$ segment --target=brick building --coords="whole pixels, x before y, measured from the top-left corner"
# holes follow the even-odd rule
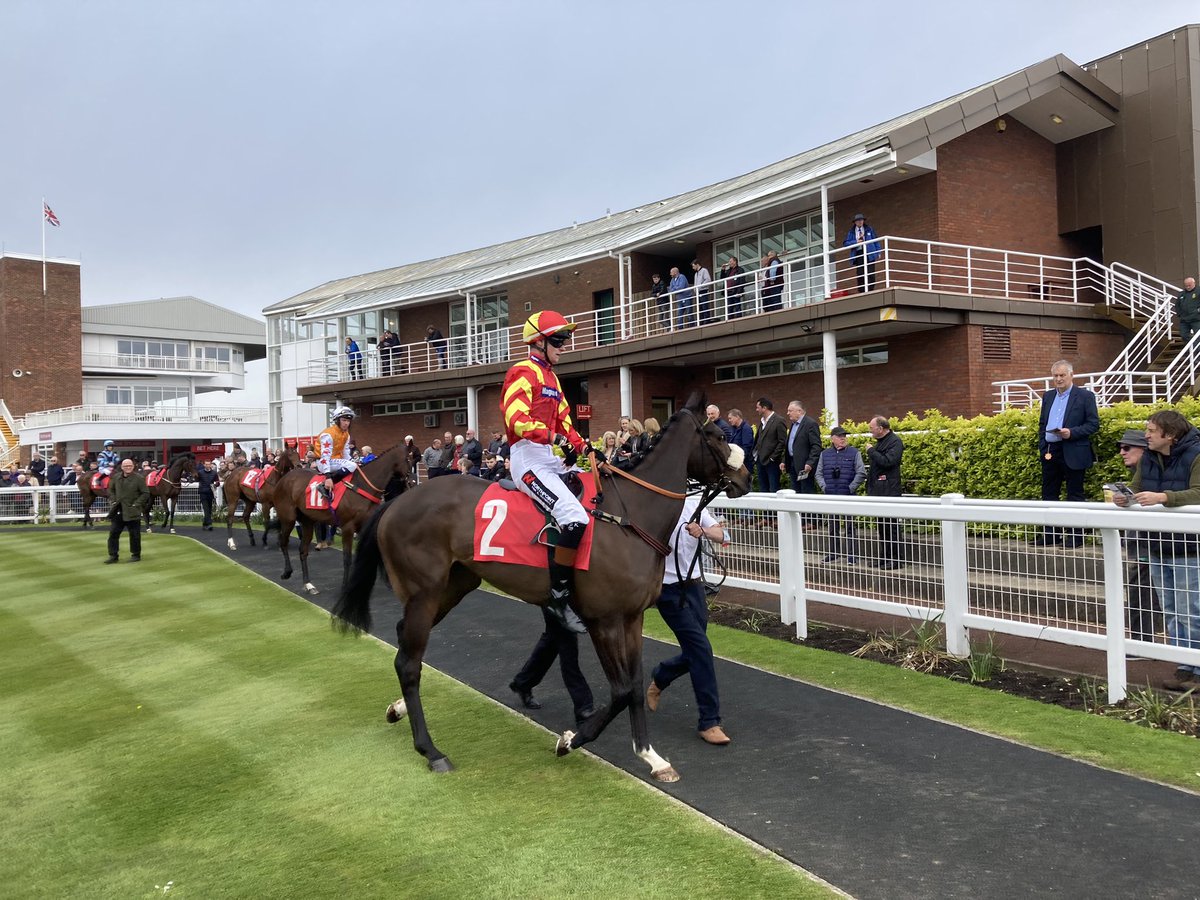
[[[358,442],[387,447],[411,432],[423,446],[444,430],[497,425],[500,381],[511,359],[524,355],[519,327],[530,312],[552,307],[578,322],[576,341],[559,369],[567,394],[595,438],[623,413],[664,419],[697,389],[722,407],[752,411],[755,397],[798,398],[842,421],[935,407],[950,415],[993,411],[1000,382],[1041,377],[1062,356],[1096,378],[1129,362],[1122,352],[1198,261],[1197,133],[1192,111],[1200,101],[1200,27],[1187,26],[1081,66],[1060,56],[737,178],[547,234],[329,282],[267,308],[271,439],[306,437],[324,427],[329,403],[348,402],[359,410]],[[716,277],[709,321],[661,320],[649,277],[676,266],[691,279],[694,258]],[[873,283],[859,284],[861,272],[843,241],[860,211],[879,235]],[[784,259],[785,283],[777,309],[761,282],[763,257],[770,249]],[[348,335],[366,352],[366,377],[355,379],[341,350]],[[719,279],[719,269],[735,254],[747,273],[740,282]],[[445,337],[446,366],[424,335],[431,324]],[[376,342],[385,328],[398,334],[399,348],[381,353]]]

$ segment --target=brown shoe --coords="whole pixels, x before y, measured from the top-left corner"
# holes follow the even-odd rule
[[[707,729],[698,732],[698,736],[707,743],[714,745],[727,745],[732,741],[719,725],[715,725]]]
[[[662,691],[652,679],[647,687],[646,696],[646,706],[651,712],[655,712],[658,708],[659,700]]]

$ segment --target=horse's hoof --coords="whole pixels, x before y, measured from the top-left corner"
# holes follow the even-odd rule
[[[451,772],[455,769],[448,759],[448,758],[443,757],[429,761],[429,768],[433,773],[442,774]]]
[[[290,579],[292,572],[288,571],[281,574],[281,579],[284,580]]]
[[[561,757],[567,755],[572,750],[571,743],[575,735],[574,732],[568,730],[563,732],[558,738],[555,750],[556,756]]]
[[[171,534],[175,534],[177,533],[175,529],[172,526],[169,533]]]
[[[385,715],[386,721],[390,724],[395,724],[401,720],[407,713],[406,705],[403,699],[399,699],[387,707]]]
[[[680,775],[672,766],[668,766],[667,768],[651,773],[653,779],[659,782],[666,783],[672,783],[680,781]]]
[[[234,540],[231,538],[227,540],[227,545],[230,550],[236,550],[237,546]]]
[[[311,595],[315,595],[319,594],[319,590],[310,582],[305,584],[305,590]]]

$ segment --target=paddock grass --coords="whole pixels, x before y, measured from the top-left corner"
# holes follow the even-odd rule
[[[548,733],[429,669],[422,682],[440,739],[455,749],[456,774],[434,777],[411,749],[408,729],[385,726],[379,698],[393,693],[389,648],[372,640],[348,640],[330,631],[327,614],[189,540],[158,534],[145,536],[145,562],[102,566],[104,534],[0,530],[6,584],[0,604],[0,882],[6,897],[473,897],[830,896],[827,888],[629,777],[582,753],[555,760]]]
[[[715,624],[707,630],[716,655],[824,687],[946,721],[1107,768],[1200,792],[1200,743],[1194,737],[1136,726],[1130,723],[1045,704],[968,684],[823,650],[799,646]],[[646,614],[644,633],[660,640],[675,641],[656,609]],[[727,723],[734,725],[737,719],[737,706],[726,702],[721,710]]]

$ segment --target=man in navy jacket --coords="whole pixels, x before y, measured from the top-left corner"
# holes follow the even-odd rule
[[[1043,396],[1038,432],[1042,472],[1042,500],[1058,502],[1065,482],[1067,501],[1085,501],[1084,482],[1087,470],[1096,462],[1090,437],[1100,429],[1095,395],[1091,391],[1073,386],[1073,366],[1064,359],[1052,364],[1051,371],[1054,387]],[[1051,526],[1033,543],[1046,544],[1063,542],[1070,547],[1082,546],[1083,538],[1077,531],[1063,534],[1062,529]]]

